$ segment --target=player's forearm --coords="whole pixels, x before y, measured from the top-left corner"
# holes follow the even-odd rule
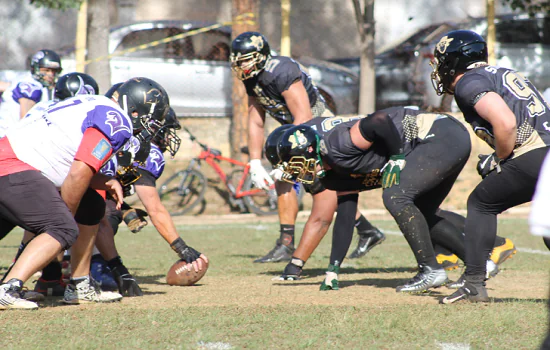
[[[159,209],[155,210],[149,210],[148,212],[150,219],[160,235],[170,244],[179,237],[174,224],[170,215],[166,210]]]
[[[81,199],[88,187],[88,182],[84,181],[80,181],[79,175],[74,174],[69,174],[63,183],[61,187],[61,196],[62,198],[73,215],[76,214],[79,204]]]
[[[517,135],[517,129],[514,124],[513,128],[504,126],[497,128],[493,128],[495,139],[495,151],[497,156],[501,159],[505,159],[509,157],[512,153],[514,149]]]
[[[264,128],[259,126],[252,122],[249,126],[248,145],[249,149],[249,153],[250,159],[261,159],[263,143],[264,139]]]

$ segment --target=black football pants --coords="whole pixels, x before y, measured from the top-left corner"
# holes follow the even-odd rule
[[[461,230],[447,220],[437,214],[437,210],[450,191],[456,179],[468,160],[471,150],[471,141],[467,130],[460,122],[451,118],[447,118],[436,121],[425,139],[416,146],[406,157],[406,166],[401,172],[399,184],[384,190],[383,195],[384,204],[396,221],[412,250],[419,265],[438,266],[435,256],[432,241],[450,250],[462,259],[464,255],[464,243]]]
[[[497,231],[497,215],[510,208],[531,201],[542,164],[548,150],[548,146],[530,151],[516,158],[507,161],[501,164],[502,171],[498,173],[494,171],[481,181],[469,196],[467,204],[467,214],[465,230],[466,264],[466,275],[480,279],[485,276],[486,268],[486,262],[492,249]]]

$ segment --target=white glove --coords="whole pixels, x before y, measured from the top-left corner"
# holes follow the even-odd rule
[[[261,163],[261,159],[253,159],[249,161],[250,168],[250,172],[252,181],[254,185],[258,188],[268,190],[270,186],[274,184],[274,182]]]
[[[271,177],[277,181],[291,181],[291,176],[284,172],[280,167],[276,167],[276,168],[272,170],[269,174]]]

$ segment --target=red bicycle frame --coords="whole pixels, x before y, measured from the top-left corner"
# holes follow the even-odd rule
[[[227,181],[227,175],[220,166],[218,162],[224,161],[244,168],[244,172],[234,193],[234,197],[238,199],[246,196],[259,195],[257,194],[265,195],[264,190],[260,189],[254,189],[247,191],[241,191],[245,180],[249,172],[250,166],[249,164],[230,158],[220,155],[212,153],[210,147],[209,149],[201,151],[198,157],[199,160],[203,160],[213,168],[218,175],[223,181],[225,185],[229,188]],[[274,185],[270,185],[270,189],[274,187]]]

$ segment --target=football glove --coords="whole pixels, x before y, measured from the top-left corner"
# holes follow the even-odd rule
[[[131,232],[136,233],[140,231],[144,227],[148,224],[147,220],[144,218],[149,215],[144,210],[131,208],[122,212],[122,216],[124,221],[127,225]]]
[[[170,244],[171,248],[177,253],[180,258],[189,264],[195,261],[200,257],[201,253],[189,246],[180,237]]]
[[[289,174],[283,171],[283,169],[279,166],[276,167],[276,168],[272,170],[269,174],[274,180],[279,181],[292,181],[292,176]]]
[[[479,160],[477,166],[477,170],[480,176],[484,178],[490,173],[496,169],[497,173],[501,173],[501,169],[500,165],[503,160],[497,157],[496,153],[491,153],[493,154],[485,155],[479,154],[478,156]]]
[[[392,155],[388,161],[381,170],[382,174],[382,188],[388,188],[394,185],[399,185],[400,181],[400,173],[406,165],[405,156],[404,154]]]
[[[261,163],[261,159],[252,159],[249,163],[250,167],[250,171],[251,179],[255,187],[266,190],[268,190],[270,186],[274,184],[274,182]]]
[[[124,265],[121,265],[111,269],[114,278],[118,286],[119,292],[121,295],[131,297],[138,296],[142,296],[143,292],[132,275],[128,271]]]

